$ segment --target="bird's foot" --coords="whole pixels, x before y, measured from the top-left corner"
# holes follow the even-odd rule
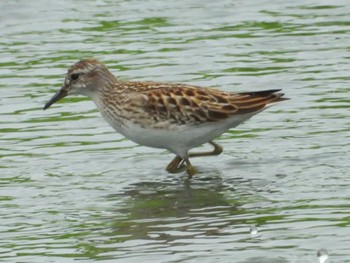
[[[180,173],[186,170],[186,166],[184,161],[181,157],[177,156],[167,165],[166,170],[166,171],[173,174],[178,173]]]
[[[194,167],[191,165],[187,166],[186,164],[186,171],[188,175],[188,179],[192,179],[193,175],[197,174],[198,172],[198,170]]]

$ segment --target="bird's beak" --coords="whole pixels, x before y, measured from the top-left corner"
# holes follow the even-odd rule
[[[59,91],[55,93],[53,97],[46,103],[43,109],[44,110],[45,110],[51,106],[53,104],[66,96],[67,96],[67,93],[66,88],[65,90],[63,86]]]

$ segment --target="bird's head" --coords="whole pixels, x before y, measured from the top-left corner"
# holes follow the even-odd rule
[[[48,108],[53,104],[63,98],[69,95],[77,94],[84,95],[91,97],[104,87],[107,80],[115,81],[115,77],[109,71],[105,65],[101,62],[93,58],[81,60],[71,66],[66,75],[62,88],[57,92],[54,95],[44,106],[44,110]]]

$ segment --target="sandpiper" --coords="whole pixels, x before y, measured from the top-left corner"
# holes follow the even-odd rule
[[[224,149],[213,140],[231,128],[235,127],[274,103],[286,100],[278,89],[249,92],[230,93],[216,89],[184,84],[151,82],[152,81],[127,81],[119,79],[113,75],[103,63],[93,58],[81,60],[70,67],[65,78],[63,87],[45,104],[44,110],[48,108],[54,103],[68,95],[80,94],[91,98],[107,122],[119,133],[138,144],[150,147],[166,149],[177,156],[167,165],[166,170],[170,173],[178,173],[186,170],[190,179],[197,171],[190,162],[190,157],[219,155]],[[213,151],[189,153],[189,150],[208,142],[213,146]]]

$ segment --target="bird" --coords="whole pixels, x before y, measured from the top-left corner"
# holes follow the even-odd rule
[[[146,81],[131,81],[118,78],[110,71],[104,63],[94,58],[85,58],[75,63],[68,69],[63,85],[44,106],[44,110],[48,109],[51,105],[67,96],[76,95],[83,95],[89,97],[93,101],[103,117],[116,131],[128,139],[140,145],[167,150],[176,155],[166,167],[166,171],[170,173],[177,173],[186,172],[189,179],[199,171],[192,164],[189,158],[205,156],[217,156],[223,152],[223,147],[213,140],[232,128],[237,126],[275,103],[287,100],[280,89],[274,89],[250,92],[228,92],[217,89],[187,84]],[[198,152],[189,152],[194,148],[206,143],[210,144],[214,148],[210,151]]]

